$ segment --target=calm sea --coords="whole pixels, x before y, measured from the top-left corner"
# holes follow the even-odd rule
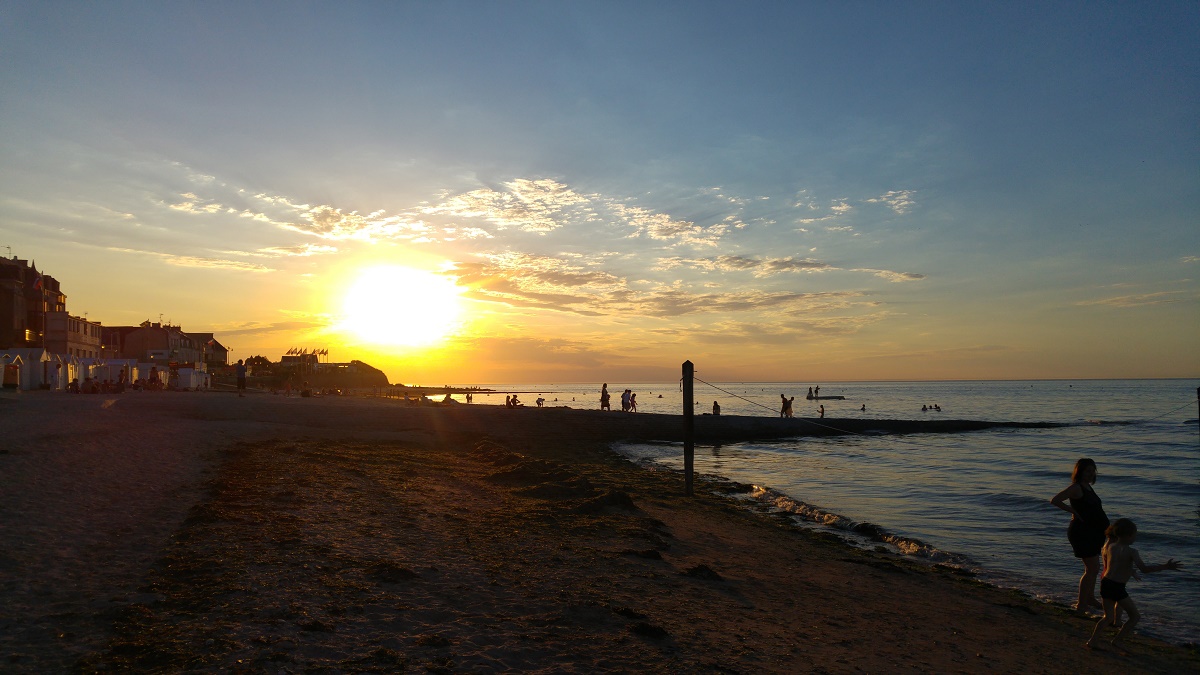
[[[1064,423],[1068,426],[1046,429],[1008,429],[952,434],[864,435],[784,440],[697,447],[696,471],[761,486],[754,496],[794,513],[804,526],[832,528],[864,546],[880,546],[847,531],[853,523],[870,523],[880,527],[887,545],[902,554],[972,568],[986,581],[1064,603],[1073,603],[1082,564],[1072,556],[1065,534],[1070,515],[1049,505],[1049,498],[1069,484],[1072,466],[1079,457],[1093,457],[1100,467],[1096,490],[1110,519],[1130,517],[1139,527],[1137,547],[1150,565],[1173,557],[1184,562],[1184,571],[1151,574],[1130,583],[1130,592],[1145,617],[1139,631],[1179,643],[1200,643],[1200,486],[1200,436],[1196,380],[1103,380],[984,382],[718,383],[695,382],[696,413],[709,412],[715,399],[725,415],[778,416],[781,393],[793,397],[796,417],[817,417],[817,403],[803,400],[810,386],[820,385],[821,396],[844,395],[845,401],[823,400],[827,425],[837,427],[837,418],[950,419]],[[499,390],[519,391],[527,406],[542,395],[550,406],[598,407],[599,384],[486,385]],[[678,383],[608,383],[615,408],[625,387],[636,391],[639,412],[679,414],[683,402]],[[616,448],[636,460],[682,470],[682,447],[677,444],[636,444]],[[503,404],[503,394],[474,397],[477,403]]]

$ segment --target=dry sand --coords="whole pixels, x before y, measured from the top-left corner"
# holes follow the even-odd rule
[[[853,550],[835,538],[798,530],[770,514],[755,512],[723,494],[737,486],[700,481],[695,498],[683,497],[680,475],[637,468],[606,450],[612,440],[676,437],[679,418],[563,409],[507,409],[483,406],[405,407],[393,400],[130,392],[115,397],[36,393],[0,397],[0,671],[7,672],[722,672],[1087,672],[1108,670],[1169,673],[1200,671],[1195,652],[1138,637],[1129,658],[1082,648],[1092,623],[1065,610],[886,554]]]

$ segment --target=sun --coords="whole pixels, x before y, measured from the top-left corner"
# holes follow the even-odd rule
[[[366,342],[393,346],[422,347],[434,345],[448,337],[455,330],[461,312],[460,289],[453,280],[443,275],[399,266],[380,266],[364,270],[349,290],[343,302],[344,320],[340,327]]]

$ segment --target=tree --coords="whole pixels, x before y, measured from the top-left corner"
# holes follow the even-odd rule
[[[244,364],[249,367],[264,366],[269,366],[273,365],[269,359],[260,355],[250,357],[244,361]]]

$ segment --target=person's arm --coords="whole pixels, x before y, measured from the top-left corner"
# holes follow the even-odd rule
[[[1137,568],[1146,573],[1151,573],[1168,570],[1176,570],[1180,568],[1180,564],[1173,559],[1169,559],[1166,563],[1159,565],[1148,565],[1144,563],[1139,553],[1134,551],[1133,561]]]
[[[1075,510],[1067,503],[1065,503],[1067,499],[1079,499],[1082,495],[1082,489],[1078,483],[1074,483],[1069,486],[1054,496],[1050,501],[1051,504],[1077,517],[1078,515]]]

